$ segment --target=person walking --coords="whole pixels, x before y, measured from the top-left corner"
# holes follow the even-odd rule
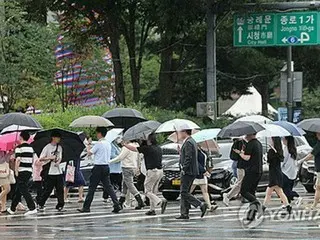
[[[263,211],[265,211],[267,205],[271,199],[272,194],[274,191],[278,195],[285,207],[288,213],[291,214],[292,208],[290,204],[289,205],[288,200],[282,189],[283,181],[283,175],[281,169],[281,163],[284,160],[283,149],[280,137],[272,137],[272,143],[269,150],[267,154],[267,161],[269,165],[269,183],[268,187],[266,191],[266,194],[263,205]]]
[[[132,194],[135,198],[138,203],[138,204],[135,209],[137,210],[142,209],[145,205],[138,190],[137,189],[134,184],[134,177],[138,167],[139,153],[134,151],[130,150],[126,147],[123,147],[119,155],[110,161],[110,163],[116,163],[121,162],[122,172],[123,175],[122,190],[121,196],[119,200],[120,206],[121,204],[122,207],[126,200],[126,196],[128,192]],[[127,146],[129,145],[133,147],[138,148],[140,144],[132,142],[131,143],[127,143]]]
[[[215,204],[211,205],[210,197],[208,191],[208,177],[210,177],[210,175],[212,168],[210,169],[208,166],[208,160],[209,160],[207,155],[199,146],[198,151],[198,158],[199,174],[193,182],[192,187],[191,185],[190,193],[193,193],[196,187],[199,186],[201,190],[202,194],[203,197],[207,205],[209,210],[212,212],[218,208],[219,207]]]
[[[34,159],[32,170],[33,171],[32,174],[33,182],[36,189],[36,197],[35,199],[38,206],[40,201],[40,200],[43,193],[43,180],[41,176],[43,162],[41,161],[37,158],[38,159]]]
[[[303,199],[302,199],[296,191],[293,191],[294,184],[297,177],[298,172],[297,159],[297,149],[295,143],[294,137],[290,136],[283,138],[283,148],[284,160],[281,164],[281,168],[283,175],[283,190],[285,194],[287,197],[289,203],[295,199],[293,198],[297,198],[296,203],[297,206],[300,206]]]
[[[196,207],[200,207],[201,213],[201,217],[204,217],[208,207],[206,203],[203,203],[192,195],[190,192],[191,187],[194,181],[199,174],[198,157],[197,145],[193,138],[191,138],[192,130],[186,129],[181,128],[182,130],[178,132],[178,137],[183,143],[181,150],[180,160],[181,176],[181,182],[180,191],[181,197],[180,216],[176,218],[179,220],[189,219],[189,215],[190,205]]]
[[[56,208],[59,212],[63,211],[64,205],[64,182],[62,169],[60,167],[60,162],[61,164],[63,150],[60,144],[61,138],[61,134],[57,131],[53,131],[51,135],[51,142],[45,146],[40,155],[39,161],[43,161],[43,165],[41,175],[43,179],[44,183],[44,188],[43,193],[39,202],[39,211],[43,211],[45,210],[44,206],[50,195],[55,188],[55,190],[58,202]]]
[[[124,143],[125,147],[132,151],[135,151],[143,154],[147,171],[144,186],[146,197],[148,197],[150,202],[150,210],[145,214],[151,216],[156,214],[155,210],[157,206],[161,205],[161,214],[165,213],[167,205],[167,200],[161,200],[157,195],[159,187],[159,184],[163,176],[162,161],[162,150],[157,144],[155,133],[148,136],[148,140],[143,142],[139,147]]]
[[[257,212],[261,209],[261,205],[255,195],[256,190],[259,182],[261,178],[263,170],[263,149],[262,145],[258,139],[256,138],[256,134],[250,134],[246,136],[247,144],[245,150],[240,150],[234,149],[235,152],[244,160],[248,162],[248,164],[245,169],[245,174],[242,181],[240,193],[245,199],[249,201],[250,205],[248,213],[245,220],[250,222],[254,220]]]
[[[99,183],[102,182],[104,189],[111,198],[113,202],[113,213],[120,213],[121,207],[119,203],[116,195],[110,181],[110,171],[109,164],[111,153],[111,143],[105,139],[107,133],[107,129],[104,127],[96,127],[96,133],[98,141],[91,149],[91,146],[87,146],[87,151],[89,156],[94,154],[94,166],[92,170],[92,174],[90,178],[90,183],[88,192],[84,203],[82,208],[77,210],[82,213],[86,212],[90,212],[90,208],[93,200],[96,189]]]
[[[231,199],[237,196],[240,192],[243,179],[245,174],[245,170],[247,163],[246,161],[241,158],[239,154],[238,154],[233,150],[244,151],[246,146],[246,142],[245,139],[235,139],[230,152],[230,159],[234,161],[237,165],[237,180],[235,184],[231,189],[229,193],[224,193],[223,196],[223,203],[227,206],[229,206],[229,203]]]
[[[75,169],[74,182],[66,182],[66,185],[64,189],[64,196],[65,202],[69,202],[68,195],[70,189],[73,188],[78,188],[78,203],[83,203],[84,201],[84,190],[85,180],[82,173],[80,169],[80,163],[81,159],[77,160],[79,161],[72,161],[73,166],[74,166]],[[67,165],[65,166],[67,166],[72,163],[67,161]]]
[[[21,144],[16,147],[15,152],[15,156],[16,162],[15,167],[16,183],[16,187],[14,196],[11,205],[7,210],[9,214],[15,214],[17,206],[21,199],[22,195],[25,199],[29,210],[24,214],[26,216],[38,213],[37,212],[36,205],[30,193],[28,188],[28,184],[32,174],[32,166],[34,161],[36,157],[34,150],[31,145],[27,143],[30,137],[29,133],[23,130],[20,134],[20,140]]]
[[[110,173],[110,181],[115,191],[122,191],[122,173],[121,164],[120,162],[116,162],[116,163],[110,161],[109,163]],[[111,141],[111,154],[110,159],[113,159],[117,157],[120,153],[120,152],[119,148],[115,142],[114,140],[112,143]],[[108,202],[109,194],[106,192],[104,190],[103,195],[104,202]]]
[[[1,213],[6,213],[7,211],[6,206],[7,200],[7,196],[10,192],[11,188],[10,181],[10,174],[12,174],[9,167],[10,155],[9,153],[4,151],[0,151],[0,181],[1,191],[0,195],[1,209]]]
[[[311,153],[310,153],[304,158],[299,161],[301,163],[305,162],[303,161],[308,161],[314,159],[315,169],[316,178],[315,187],[315,192],[313,204],[312,203],[311,210],[312,210],[316,208],[320,200],[320,132],[317,132],[316,134],[317,142],[313,149]]]

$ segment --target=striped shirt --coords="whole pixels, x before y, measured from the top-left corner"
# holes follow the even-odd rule
[[[20,160],[19,171],[20,172],[26,171],[31,172],[32,172],[32,166],[35,152],[31,145],[28,144],[28,143],[24,143],[16,147],[15,152],[15,158],[19,160]]]

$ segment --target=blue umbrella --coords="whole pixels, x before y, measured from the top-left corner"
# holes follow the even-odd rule
[[[192,138],[198,143],[204,142],[205,141],[212,140],[217,137],[218,133],[222,130],[218,128],[213,128],[215,129],[205,129],[198,132],[192,135]]]
[[[304,131],[296,125],[292,123],[285,121],[279,121],[272,123],[275,124],[279,126],[280,126],[288,131],[293,136],[302,136],[307,133]]]

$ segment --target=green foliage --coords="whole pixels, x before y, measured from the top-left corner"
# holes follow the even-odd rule
[[[30,23],[26,21],[24,9],[15,1],[6,1],[0,4],[0,77],[0,84],[1,88],[0,95],[1,99],[8,96],[8,102],[4,105],[6,113],[12,109],[18,100],[24,99],[29,100],[37,98],[42,93],[38,91],[52,76],[52,71],[54,64],[54,60],[52,51],[53,47],[52,43],[54,39],[49,28],[36,23]]]

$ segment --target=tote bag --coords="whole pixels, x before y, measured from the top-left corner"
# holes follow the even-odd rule
[[[72,160],[70,163],[70,164],[67,165],[66,172],[66,182],[73,183],[74,183],[75,179],[75,168]]]
[[[5,163],[0,164],[0,178],[8,178],[9,174],[10,174],[10,170],[9,165],[7,162],[3,162]]]

